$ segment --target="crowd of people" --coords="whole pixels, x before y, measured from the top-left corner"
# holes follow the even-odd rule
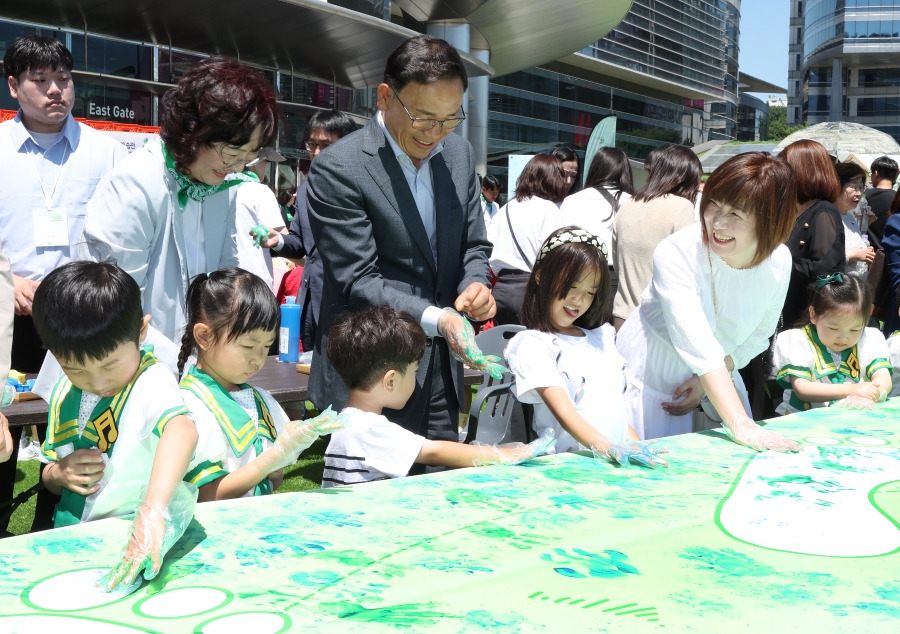
[[[453,131],[466,116],[462,101],[469,81],[459,53],[443,40],[423,35],[402,43],[387,59],[375,116],[362,128],[340,111],[321,111],[308,120],[309,179],[277,197],[265,182],[269,164],[285,160],[273,146],[283,116],[263,75],[231,58],[213,57],[199,62],[162,98],[160,138],[133,152],[73,119],[72,54],[54,38],[31,36],[13,42],[3,59],[12,95],[21,105],[15,119],[0,125],[0,162],[16,186],[0,190],[0,371],[41,372],[34,390],[49,402],[48,424],[41,436],[42,484],[34,527],[47,528],[136,513],[125,554],[106,581],[107,588],[155,572],[199,502],[273,493],[287,468],[319,437],[330,434],[323,488],[451,468],[520,463],[545,453],[589,449],[598,460],[666,466],[660,448],[639,442],[721,426],[734,442],[758,450],[797,451],[798,444],[756,423],[768,380],[784,388],[779,414],[828,405],[870,408],[894,391],[891,377],[900,360],[900,336],[886,338],[900,322],[896,293],[900,283],[900,213],[893,192],[899,166],[886,156],[873,164],[870,214],[859,214],[867,172],[856,164],[836,164],[821,144],[801,140],[777,156],[754,151],[731,158],[704,181],[700,161],[690,149],[676,145],[656,147],[645,160],[646,183],[636,190],[629,160],[621,150],[602,147],[585,166],[570,147],[532,157],[517,180],[514,197],[499,205],[501,182],[493,174],[477,178],[472,146]],[[515,397],[530,409],[528,445],[492,446],[459,444],[459,414],[465,402],[463,367],[498,375],[513,373]],[[293,422],[269,392],[248,384],[277,342],[284,294],[303,307],[301,345],[313,354],[308,396],[321,414]],[[0,418],[0,501],[11,499],[20,429]],[[521,325],[501,359],[483,355],[474,339],[477,327]],[[272,256],[302,263],[276,293]]]

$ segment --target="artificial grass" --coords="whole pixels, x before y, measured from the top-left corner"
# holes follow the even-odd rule
[[[320,488],[321,480],[324,468],[324,454],[329,437],[319,438],[308,450],[304,451],[297,463],[286,469],[283,482],[276,494],[301,491]],[[29,532],[34,518],[36,496],[33,496],[16,510],[10,518],[8,530],[12,535],[20,535]],[[39,460],[21,461],[17,465],[15,489],[14,494],[18,494],[37,484],[39,473]]]

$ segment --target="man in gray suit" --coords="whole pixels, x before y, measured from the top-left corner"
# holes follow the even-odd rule
[[[326,357],[327,333],[335,316],[344,310],[382,304],[409,313],[422,324],[430,341],[418,369],[416,390],[402,410],[383,412],[391,420],[430,439],[457,440],[458,413],[463,399],[463,364],[454,357],[468,358],[459,336],[464,320],[453,308],[478,321],[491,318],[497,310],[490,292],[488,256],[491,250],[481,213],[472,146],[463,137],[450,133],[465,116],[461,108],[468,77],[458,52],[442,39],[420,35],[401,44],[388,58],[383,81],[377,88],[378,114],[362,129],[333,144],[313,161],[308,182],[308,205],[311,228],[324,265],[325,284],[309,387],[310,399],[318,406],[343,407],[348,392]]]
[[[307,205],[307,193],[308,181],[304,181],[298,189],[294,206],[295,215],[290,224],[288,236],[272,231],[265,245],[271,247],[275,253],[283,257],[295,259],[306,257],[301,283],[297,295],[297,304],[302,305],[302,317],[301,338],[304,351],[313,350],[319,316],[324,280],[324,268],[311,230]],[[312,162],[327,147],[356,130],[358,126],[350,116],[337,110],[324,110],[316,113],[309,119],[307,125],[309,140],[305,143]]]

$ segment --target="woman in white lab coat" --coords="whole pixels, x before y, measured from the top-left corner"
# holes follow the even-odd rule
[[[80,257],[97,260],[111,258],[137,281],[141,288],[144,311],[152,316],[151,325],[170,341],[179,341],[184,323],[184,298],[191,277],[238,264],[235,237],[235,193],[246,164],[256,158],[259,149],[272,143],[281,114],[271,87],[261,74],[231,58],[213,57],[196,63],[174,89],[165,93],[161,110],[161,142],[151,141],[118,164],[101,182],[89,204]],[[167,365],[169,360],[158,350],[157,354]]]

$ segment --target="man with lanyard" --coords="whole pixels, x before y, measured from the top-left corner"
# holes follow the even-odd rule
[[[5,52],[4,65],[11,96],[18,100],[20,108],[15,118],[0,125],[0,169],[5,185],[0,192],[0,243],[10,262],[15,291],[15,312],[11,360],[12,368],[21,372],[38,372],[46,353],[34,327],[31,306],[35,290],[43,278],[54,269],[76,258],[77,249],[86,215],[86,205],[100,179],[129,153],[123,145],[86,126],[76,122],[71,115],[75,94],[72,76],[73,56],[63,44],[53,37],[27,36],[16,40]],[[14,450],[11,460],[0,467],[0,503],[12,497],[21,426],[11,430]],[[54,500],[45,500],[47,491],[39,495],[34,528],[50,528]]]

